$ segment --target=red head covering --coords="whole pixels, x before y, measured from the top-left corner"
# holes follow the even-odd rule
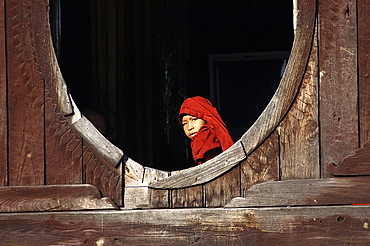
[[[227,149],[232,145],[233,145],[233,141],[227,129],[226,125],[223,121],[217,110],[211,103],[208,99],[198,96],[190,98],[185,100],[180,108],[179,116],[180,124],[181,124],[182,117],[184,114],[191,115],[204,120],[212,127],[213,127],[216,133],[216,137],[220,140],[222,149],[223,151]]]

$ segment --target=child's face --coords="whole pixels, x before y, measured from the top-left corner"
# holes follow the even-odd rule
[[[200,118],[198,118],[194,116],[189,115],[185,115],[182,119],[182,126],[185,133],[188,138],[193,139],[196,134],[197,134],[199,130],[202,126],[207,124],[208,123],[204,120]]]

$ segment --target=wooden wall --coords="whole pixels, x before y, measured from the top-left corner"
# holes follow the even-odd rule
[[[71,102],[65,101],[66,106],[61,105],[63,100],[59,92],[65,90],[60,84],[61,79],[52,48],[48,16],[48,1],[40,0],[25,3],[13,0],[8,1],[0,1],[0,111],[1,118],[0,123],[1,138],[0,143],[0,186],[27,186],[69,184],[92,184],[99,188],[103,195],[109,197],[119,205],[122,205],[122,191],[120,170],[116,168],[99,156],[72,127],[73,108]]]
[[[325,179],[333,176],[329,170],[330,163],[338,164],[347,156],[352,154],[369,141],[369,77],[370,63],[367,51],[370,46],[370,34],[366,25],[370,23],[368,1],[329,1],[301,0],[298,5],[297,39],[284,80],[284,86],[292,92],[291,101],[281,93],[279,99],[268,106],[266,121],[257,121],[257,126],[247,132],[230,151],[201,166],[182,171],[166,172],[145,167],[120,154],[112,158],[99,150],[109,145],[96,135],[84,134],[95,131],[68,99],[52,49],[46,0],[36,0],[23,5],[15,0],[1,0],[0,5],[0,127],[0,186],[29,186],[63,184],[92,184],[118,205],[128,208],[146,207],[161,208],[204,207],[222,207],[235,197],[246,196],[247,190],[253,185],[271,180]],[[154,183],[177,178],[177,185],[161,186]],[[124,165],[124,174],[121,174],[121,160]]]
[[[86,135],[83,131],[92,132],[91,126],[59,91],[64,91],[51,47],[47,16],[47,1],[36,0],[25,3],[13,0],[0,0],[0,186],[33,186],[20,189],[16,202],[21,207],[8,206],[10,210],[0,213],[2,245],[94,244],[141,245],[145,244],[176,245],[266,245],[279,243],[283,245],[344,245],[349,244],[366,245],[369,240],[369,208],[360,204],[370,202],[368,177],[370,173],[369,112],[369,60],[370,34],[368,27],[370,17],[369,0],[357,1],[302,0],[298,5],[300,10],[297,28],[297,41],[288,69],[289,74],[281,81],[284,89],[276,91],[279,99],[268,105],[267,112],[262,118],[266,124],[255,125],[234,146],[211,161],[193,168],[176,172],[165,172],[145,167],[124,156],[119,161],[125,164],[123,178],[114,157],[105,155],[100,148],[109,146],[106,142],[94,142],[93,135]],[[42,190],[52,198],[59,192],[65,196],[56,205],[56,209],[77,210],[87,209],[69,191],[81,194],[88,188],[92,197],[104,204],[99,209],[115,209],[114,204],[99,198],[99,191],[91,186],[65,186],[69,183],[90,183],[118,204],[128,204],[127,208],[151,207],[162,208],[196,207],[200,209],[161,209],[125,211],[105,211],[47,212],[30,213],[23,209],[40,198],[38,191]],[[0,210],[7,205],[18,189],[0,187]],[[41,209],[55,209],[47,203]],[[333,171],[342,177],[331,178]],[[21,200],[30,193],[29,201]],[[226,205],[225,209],[210,208]],[[289,88],[291,93],[280,94]],[[74,205],[68,202],[71,197]],[[50,184],[61,184],[56,187]]]

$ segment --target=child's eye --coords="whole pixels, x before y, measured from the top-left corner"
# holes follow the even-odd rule
[[[184,126],[188,123],[185,122],[181,124],[183,125],[181,126]]]
[[[195,121],[199,119],[195,117],[191,119],[193,120],[191,121]]]

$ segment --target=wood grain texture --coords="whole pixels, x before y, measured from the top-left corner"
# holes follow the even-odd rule
[[[123,203],[125,209],[150,208],[150,195],[149,191],[148,184],[144,182],[145,171],[145,167],[134,161],[126,156],[125,155],[123,160],[124,168],[124,199],[123,197],[124,205]]]
[[[277,206],[305,206],[328,205],[347,205],[365,203],[370,203],[370,197],[367,195],[370,191],[369,177],[352,177],[348,178],[337,178],[301,180],[274,181],[262,183],[251,187],[246,193],[244,198],[236,198],[224,207],[260,207],[264,206],[268,207]]]
[[[32,32],[31,17],[31,2],[6,1],[6,11],[8,59],[8,107],[9,112],[8,116],[9,128],[9,185],[40,185],[44,184],[44,82],[39,70],[39,65],[35,56],[34,33]]]
[[[69,212],[56,212],[5,214],[0,214],[1,229],[0,234],[3,246],[16,245],[40,246],[45,245],[184,245],[282,245],[290,246],[305,245],[366,245],[370,240],[369,226],[370,214],[369,206],[319,206],[313,207],[217,209],[170,209],[121,211]]]
[[[169,208],[170,206],[170,191],[168,190],[158,190],[148,189],[149,193],[149,207],[152,208]],[[143,182],[148,185],[150,183],[156,180],[159,180],[165,178],[169,176],[169,172],[165,171],[161,171],[153,168],[146,167],[145,170],[144,178]]]
[[[46,88],[48,88],[58,106],[58,109],[64,116],[73,114],[73,109],[67,93],[67,87],[63,80],[53,46],[50,27],[48,1],[46,0],[39,0],[30,2],[30,7],[32,14],[31,22],[35,48],[35,53],[40,72],[41,72],[45,82]]]
[[[84,179],[84,183],[93,185],[100,190],[104,197],[107,197],[113,201],[119,206],[123,206],[123,189],[122,184],[121,165],[117,168],[113,167],[110,163],[106,162],[105,159],[93,152],[90,147],[85,143],[83,143],[83,161]]]
[[[153,190],[148,188],[148,184],[167,177],[169,176],[169,172],[157,170],[152,168],[145,167],[134,161],[126,156],[122,160],[124,167],[124,209],[150,208],[168,208],[170,205],[170,200],[169,196],[170,194],[168,190]]]
[[[197,208],[204,207],[203,196],[203,186],[201,185],[197,185],[199,186],[187,187],[189,188],[178,189],[172,190],[172,207],[175,208]]]
[[[82,139],[74,130],[59,110],[52,93],[49,87],[46,92],[46,99],[45,104],[46,114],[45,118],[46,122],[46,127],[45,131],[46,137],[46,159],[45,176],[46,184],[50,185],[61,184],[79,184],[83,183]]]
[[[369,30],[370,22],[370,0],[362,0],[357,2],[357,17],[358,48],[358,65],[359,87],[359,105],[360,135],[360,147],[363,147],[365,143],[370,142],[370,96],[370,56],[369,52],[370,42],[370,28]]]
[[[279,180],[279,139],[278,132],[274,131],[269,138],[264,141],[255,151],[250,154],[246,160],[241,163],[241,196],[244,196],[244,194],[252,185],[271,180]]]
[[[6,91],[7,85],[7,75],[6,62],[7,64],[6,55],[6,32],[5,13],[5,9],[4,0],[0,0],[0,186],[5,186],[8,182],[7,170],[8,172],[7,163],[8,163],[7,156],[8,158],[7,151],[7,144],[8,140],[7,133],[8,135],[7,126],[7,89]]]
[[[204,184],[204,188],[205,206],[208,207],[221,207],[228,203],[232,198],[236,197],[241,196],[241,192],[240,187],[241,187],[240,168],[241,167],[237,166],[232,169],[218,178],[208,183]]]
[[[85,143],[95,152],[100,156],[107,162],[114,167],[118,166],[123,155],[122,151],[103,136],[87,118],[83,116],[78,112],[72,117],[71,122],[72,120],[72,125],[76,132],[83,138]],[[77,107],[74,108],[78,111]]]
[[[359,146],[358,125],[358,92],[357,69],[357,8],[355,0],[337,0],[335,1],[319,1],[319,39],[320,101],[320,119],[321,153],[322,167],[321,174],[323,178],[330,176],[328,165],[331,163],[338,163],[346,156],[354,152]]]
[[[201,165],[184,170],[177,174],[156,183],[150,184],[150,187],[163,189],[170,188],[182,188],[205,183],[219,176],[238,164],[246,157],[242,153],[249,154],[270,135],[281,121],[291,105],[298,91],[298,89],[302,81],[310,53],[314,29],[316,6],[316,1],[313,0],[301,1],[300,9],[297,19],[297,28],[292,50],[285,73],[275,94],[261,115],[246,133],[230,148],[218,156]],[[228,158],[237,155],[241,155],[234,161],[229,161]]]
[[[319,141],[319,120],[318,109],[319,105],[318,94],[318,64],[317,41],[317,27],[316,29],[309,59],[303,81],[296,98],[293,103],[291,108],[278,128],[279,133],[280,165],[280,180],[316,178],[320,178],[320,164]]]
[[[58,106],[60,95],[58,95],[60,86],[57,85],[58,75],[55,68],[54,52],[51,37],[48,14],[48,10],[46,7],[47,1],[34,1],[31,5],[32,17],[31,21],[35,47],[35,59],[37,62],[41,76],[45,83],[45,94],[44,98],[45,104],[45,114],[44,118],[45,122],[45,184],[82,184],[82,143],[81,139],[73,130],[64,116],[66,114],[60,110]]]
[[[94,186],[88,185],[55,185],[51,186],[24,186],[2,187],[0,189],[0,212],[25,212],[50,211],[86,210],[91,209],[118,209],[112,201],[106,198],[102,198],[99,191]]]
[[[199,165],[183,170],[179,171],[175,171],[173,175],[165,179],[155,182],[149,184],[149,188],[164,189],[171,189],[184,188],[201,184],[205,183],[217,177],[223,173],[227,172],[231,168],[239,163],[246,157],[245,153],[239,141],[232,146],[227,150],[220,154],[216,157],[212,159],[201,165]]]
[[[335,165],[332,162],[329,166],[330,173],[336,176],[342,176],[365,175],[370,175],[370,142],[369,142],[365,144],[363,148],[361,148],[357,149],[353,155],[350,155],[344,158],[340,163]]]

